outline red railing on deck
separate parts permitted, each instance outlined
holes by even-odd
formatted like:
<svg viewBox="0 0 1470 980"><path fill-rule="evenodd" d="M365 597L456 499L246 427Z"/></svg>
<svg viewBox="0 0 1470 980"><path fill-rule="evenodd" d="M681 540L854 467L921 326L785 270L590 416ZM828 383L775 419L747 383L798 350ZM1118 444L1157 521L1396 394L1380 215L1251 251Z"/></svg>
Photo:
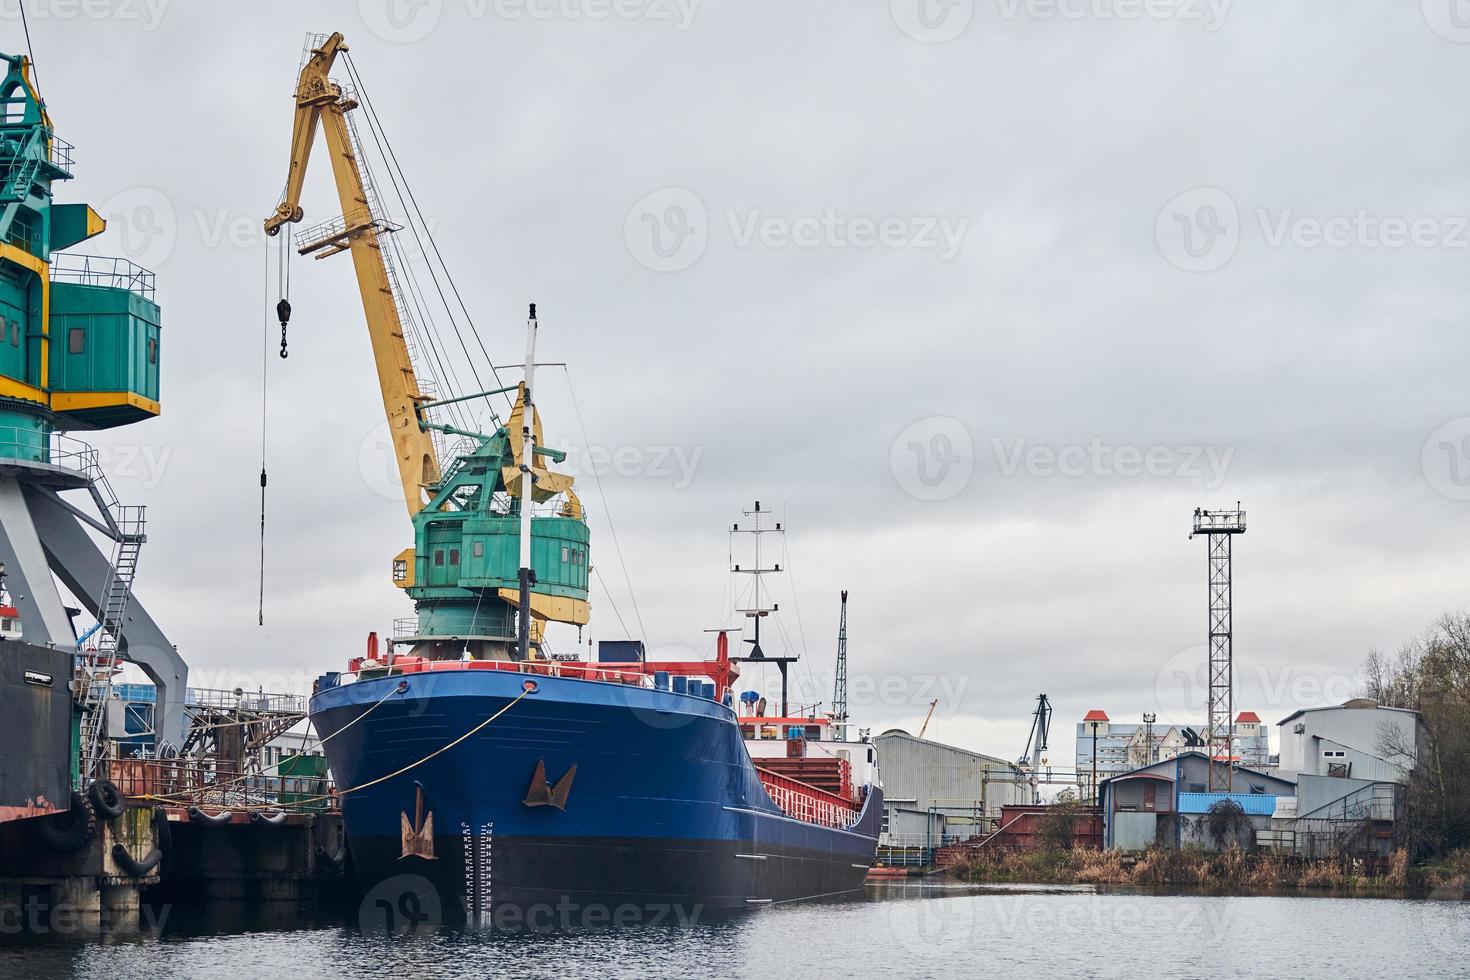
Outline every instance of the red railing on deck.
<svg viewBox="0 0 1470 980"><path fill-rule="evenodd" d="M786 815L806 822L839 829L846 829L854 823L858 814L857 804L853 801L756 765L761 782L772 799Z"/></svg>

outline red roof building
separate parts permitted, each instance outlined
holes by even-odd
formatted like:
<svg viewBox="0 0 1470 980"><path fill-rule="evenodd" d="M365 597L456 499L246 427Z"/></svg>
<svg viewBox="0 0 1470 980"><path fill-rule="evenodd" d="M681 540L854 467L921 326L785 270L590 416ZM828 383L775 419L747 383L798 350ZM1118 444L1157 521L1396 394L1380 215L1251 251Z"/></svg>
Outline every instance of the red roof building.
<svg viewBox="0 0 1470 980"><path fill-rule="evenodd" d="M1108 716L1102 709L1091 709L1084 717L1083 722L1089 722L1096 721L1103 722L1110 721Z"/></svg>

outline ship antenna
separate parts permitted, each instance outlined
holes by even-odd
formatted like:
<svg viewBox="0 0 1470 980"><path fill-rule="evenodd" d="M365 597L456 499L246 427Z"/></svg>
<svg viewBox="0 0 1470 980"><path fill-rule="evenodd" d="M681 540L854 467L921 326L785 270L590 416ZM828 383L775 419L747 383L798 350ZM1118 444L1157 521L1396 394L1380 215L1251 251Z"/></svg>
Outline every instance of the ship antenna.
<svg viewBox="0 0 1470 980"><path fill-rule="evenodd" d="M519 594L518 625L519 659L524 662L530 658L531 607L530 588L535 579L531 566L531 509L534 487L534 414L533 385L537 320L535 303L530 303L528 316L526 357L524 371L524 395L522 407L522 433L520 512L520 557L518 575Z"/></svg>

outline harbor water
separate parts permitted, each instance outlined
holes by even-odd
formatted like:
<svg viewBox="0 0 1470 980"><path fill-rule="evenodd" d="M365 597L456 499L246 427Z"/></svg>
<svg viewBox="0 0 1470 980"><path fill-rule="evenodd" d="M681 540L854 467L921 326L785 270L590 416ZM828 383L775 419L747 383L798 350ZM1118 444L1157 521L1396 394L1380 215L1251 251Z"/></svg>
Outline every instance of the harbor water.
<svg viewBox="0 0 1470 980"><path fill-rule="evenodd" d="M1288 895L1231 897L1143 891L1101 891L1092 887L976 886L896 884L870 888L859 900L766 907L747 914L630 927L506 933L431 931L414 935L387 935L372 908L363 908L358 920L310 930L211 932L210 927L241 929L252 925L166 917L158 935L113 942L60 942L0 950L0 976L94 978L196 976L350 976L607 978L782 977L832 974L908 978L1039 973L1054 977L1253 977L1463 977L1470 968L1470 903L1449 900Z"/></svg>

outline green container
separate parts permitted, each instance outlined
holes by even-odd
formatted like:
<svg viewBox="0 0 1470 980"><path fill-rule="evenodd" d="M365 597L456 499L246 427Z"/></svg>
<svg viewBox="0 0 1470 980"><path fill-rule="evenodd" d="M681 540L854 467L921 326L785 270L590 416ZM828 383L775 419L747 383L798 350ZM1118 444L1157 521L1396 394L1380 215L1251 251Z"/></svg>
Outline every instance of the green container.
<svg viewBox="0 0 1470 980"><path fill-rule="evenodd" d="M327 760L322 756L308 756L286 758L276 767L284 780L284 786L291 791L282 791L279 797L281 804L298 804L301 809L320 812L329 809L329 801L318 798L326 795Z"/></svg>

